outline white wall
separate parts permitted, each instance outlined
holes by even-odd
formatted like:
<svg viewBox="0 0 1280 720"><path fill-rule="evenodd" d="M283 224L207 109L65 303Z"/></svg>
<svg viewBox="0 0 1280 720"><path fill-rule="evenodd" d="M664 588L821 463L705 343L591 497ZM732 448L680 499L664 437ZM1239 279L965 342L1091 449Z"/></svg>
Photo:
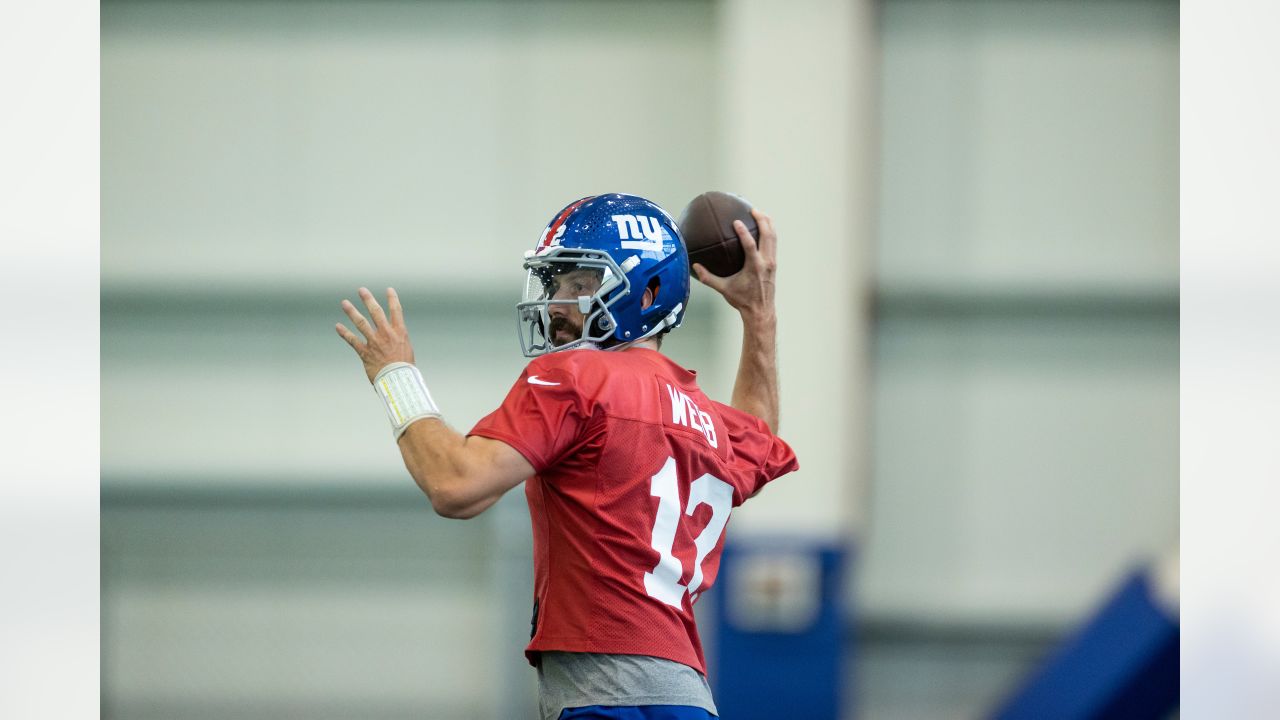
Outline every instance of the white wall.
<svg viewBox="0 0 1280 720"><path fill-rule="evenodd" d="M704 3L299 3L109 3L104 7L102 54L102 269L104 300L103 467L109 477L178 479L185 475L343 481L355 473L400 479L400 463L353 357L331 328L342 316L336 304L359 286L396 286L405 296L408 322L433 391L455 426L468 427L499 402L522 365L515 336L514 303L524 283L520 258L556 210L582 195L613 191L640 192L676 212L709 183L715 98L710 7ZM698 340L713 331L699 290L689 323L670 348L679 359L703 368L709 355Z"/></svg>
<svg viewBox="0 0 1280 720"><path fill-rule="evenodd" d="M1087 611L1122 573L1178 542L1178 152L1178 6L1167 2L886 2L882 7L881 171L873 399L873 484L863 572L856 580L860 604L869 617L933 623L1059 625Z"/></svg>
<svg viewBox="0 0 1280 720"><path fill-rule="evenodd" d="M245 496L120 495L108 489L103 502L102 675L104 718L314 717L318 718L431 717L452 718L516 717L496 709L502 690L500 657L519 657L520 637L504 637L499 596L484 591L493 553L487 527L435 518L409 488L381 493L294 491L291 495L261 491Z"/></svg>
<svg viewBox="0 0 1280 720"><path fill-rule="evenodd" d="M807 0L785 3L762 0L727 0L720 4L720 63L725 101L719 109L719 184L744 195L772 216L777 230L778 361L780 388L780 435L791 444L801 468L768 487L759 498L735 513L735 530L846 542L862 520L867 480L868 308L874 224L872 214L875 87L877 56L873 4L867 0ZM740 321L724 304L716 304L724 319L718 375L730 378L735 372L741 342Z"/></svg>
<svg viewBox="0 0 1280 720"><path fill-rule="evenodd" d="M1173 288L1178 274L1178 9L1172 2L1023 2L997 0L890 2L882 6L881 201L878 271L881 283L892 287L993 285L1023 288Z"/></svg>
<svg viewBox="0 0 1280 720"><path fill-rule="evenodd" d="M555 210L582 195L613 191L642 193L677 211L703 188L712 163L713 54L708 3L517 2L214 3L108 3L102 12L103 270L105 284L153 282L171 286L193 281L261 287L263 283L351 284L363 278L407 284L502 281L518 275L520 256Z"/></svg>

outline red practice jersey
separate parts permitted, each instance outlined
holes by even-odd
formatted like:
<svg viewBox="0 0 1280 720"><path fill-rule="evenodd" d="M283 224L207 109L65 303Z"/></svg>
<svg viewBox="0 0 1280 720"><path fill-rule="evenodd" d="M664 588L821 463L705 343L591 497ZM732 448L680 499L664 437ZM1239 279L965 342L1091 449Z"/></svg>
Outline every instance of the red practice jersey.
<svg viewBox="0 0 1280 720"><path fill-rule="evenodd" d="M695 375L654 350L635 348L619 351L575 350L541 356L530 362L499 408L479 422L469 434L501 440L519 451L538 473L524 484L533 527L535 597L534 632L525 653L535 664L540 650L647 655L673 660L705 672L705 662L691 607L716 579L729 512L770 481L799 467L793 451L758 418L710 399L697 387Z"/></svg>

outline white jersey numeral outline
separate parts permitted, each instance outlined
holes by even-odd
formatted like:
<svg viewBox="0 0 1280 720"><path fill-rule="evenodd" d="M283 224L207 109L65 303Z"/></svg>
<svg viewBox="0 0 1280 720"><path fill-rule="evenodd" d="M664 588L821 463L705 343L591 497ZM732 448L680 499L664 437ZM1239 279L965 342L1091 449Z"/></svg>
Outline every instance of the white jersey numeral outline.
<svg viewBox="0 0 1280 720"><path fill-rule="evenodd" d="M673 554L676 531L681 518L676 460L669 456L662 467L651 479L651 495L660 498L652 534L651 546L660 557L653 570L644 574L644 585L648 595L681 610L683 594L690 592L691 602L696 600L704 579L702 565L706 557L718 543L732 509L732 486L709 474L704 474L691 484L688 505L684 515L691 517L699 506L705 504L712 508L712 516L707 525L694 540L696 552L693 574L687 587L679 582L684 572L683 564Z"/></svg>

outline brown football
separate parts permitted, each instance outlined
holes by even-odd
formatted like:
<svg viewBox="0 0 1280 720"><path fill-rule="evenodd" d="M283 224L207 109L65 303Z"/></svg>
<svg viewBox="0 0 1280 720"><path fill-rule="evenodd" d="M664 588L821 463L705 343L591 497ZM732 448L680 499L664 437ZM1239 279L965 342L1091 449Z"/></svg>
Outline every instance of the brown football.
<svg viewBox="0 0 1280 720"><path fill-rule="evenodd" d="M679 220L679 229L687 248L691 265L696 262L717 276L729 276L741 270L745 261L744 251L733 225L734 219L743 221L753 238L759 239L756 221L751 214L752 205L741 196L719 191L710 191L698 195L686 206Z"/></svg>

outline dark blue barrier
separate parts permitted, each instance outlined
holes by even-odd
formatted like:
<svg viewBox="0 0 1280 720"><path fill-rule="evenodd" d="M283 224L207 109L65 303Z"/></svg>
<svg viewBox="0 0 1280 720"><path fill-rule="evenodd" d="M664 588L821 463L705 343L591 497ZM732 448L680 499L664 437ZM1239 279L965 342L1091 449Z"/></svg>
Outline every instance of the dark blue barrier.
<svg viewBox="0 0 1280 720"><path fill-rule="evenodd" d="M1142 720L1168 717L1177 706L1179 694L1179 629L1177 619L1161 608L1153 596L1150 580L1146 572L1132 575L1085 625L1072 634L993 716L999 720Z"/></svg>
<svg viewBox="0 0 1280 720"><path fill-rule="evenodd" d="M848 674L846 654L846 573L850 553L845 547L787 538L753 539L743 542L728 542L724 549L713 612L711 676L720 716L730 720L776 720L782 718L803 718L807 720L836 720L848 699L841 691Z"/></svg>

